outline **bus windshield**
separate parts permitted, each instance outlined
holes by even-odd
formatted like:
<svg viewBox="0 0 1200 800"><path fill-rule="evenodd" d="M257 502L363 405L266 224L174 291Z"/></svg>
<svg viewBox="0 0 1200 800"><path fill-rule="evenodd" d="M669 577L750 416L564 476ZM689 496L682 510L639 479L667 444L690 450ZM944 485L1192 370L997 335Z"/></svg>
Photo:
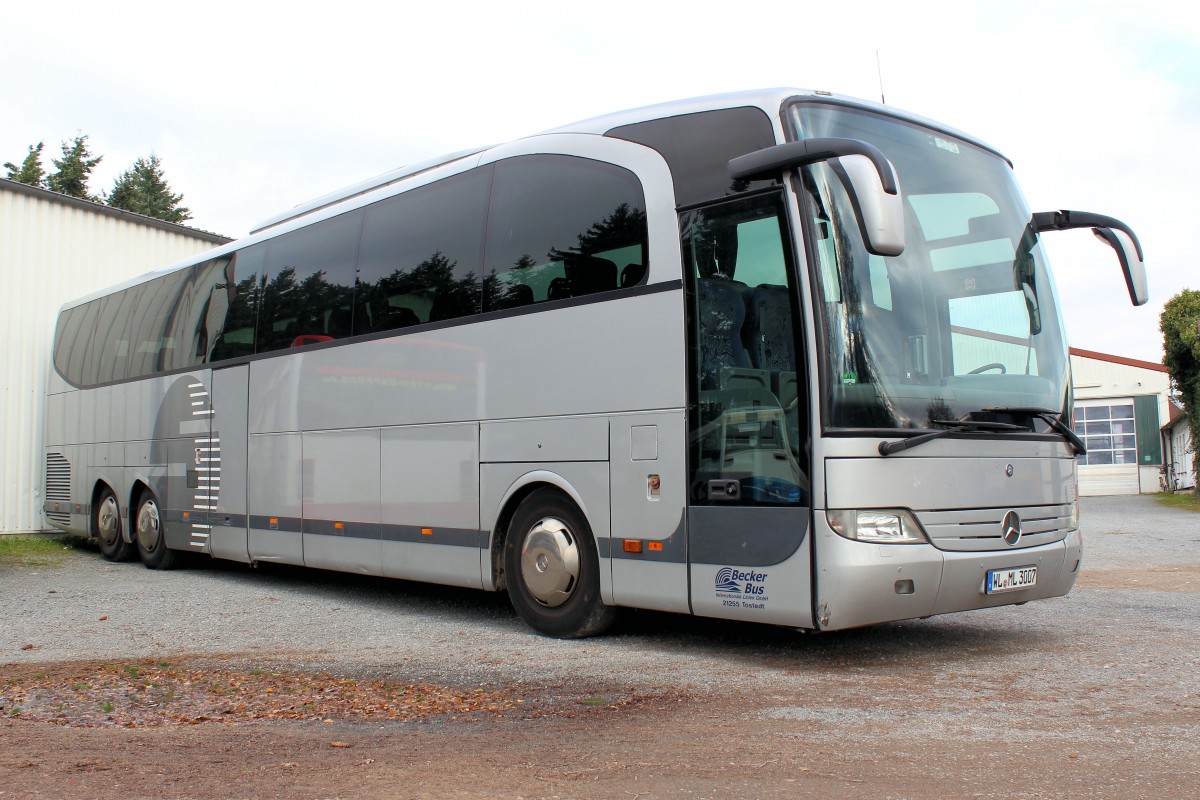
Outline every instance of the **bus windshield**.
<svg viewBox="0 0 1200 800"><path fill-rule="evenodd" d="M927 429L947 420L987 418L988 408L1064 409L1069 388L1067 348L1046 258L1008 164L995 153L952 135L875 113L824 103L796 103L789 108L789 120L801 138L842 137L867 141L878 147L895 166L904 196L907 246L900 257L871 256L864 245L851 202L831 164L821 163L800 170L819 333L824 427L828 429Z"/></svg>

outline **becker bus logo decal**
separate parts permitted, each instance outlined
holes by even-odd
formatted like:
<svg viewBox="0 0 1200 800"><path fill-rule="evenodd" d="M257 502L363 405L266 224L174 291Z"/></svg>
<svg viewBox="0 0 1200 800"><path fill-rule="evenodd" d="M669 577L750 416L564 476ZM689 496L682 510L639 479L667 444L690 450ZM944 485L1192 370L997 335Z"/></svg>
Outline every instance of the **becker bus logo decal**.
<svg viewBox="0 0 1200 800"><path fill-rule="evenodd" d="M715 595L722 600L722 606L736 608L763 609L768 599L766 592L766 583L769 573L741 570L731 567L722 567L717 573L714 582Z"/></svg>

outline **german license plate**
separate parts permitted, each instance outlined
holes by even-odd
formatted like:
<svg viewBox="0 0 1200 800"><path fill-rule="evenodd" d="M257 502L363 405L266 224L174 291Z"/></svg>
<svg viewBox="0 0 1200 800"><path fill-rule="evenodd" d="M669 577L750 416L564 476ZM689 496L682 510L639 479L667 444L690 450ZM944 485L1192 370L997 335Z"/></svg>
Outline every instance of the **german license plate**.
<svg viewBox="0 0 1200 800"><path fill-rule="evenodd" d="M986 594L993 594L1020 590L1035 586L1037 569L1035 565L1015 568L989 571L986 574Z"/></svg>

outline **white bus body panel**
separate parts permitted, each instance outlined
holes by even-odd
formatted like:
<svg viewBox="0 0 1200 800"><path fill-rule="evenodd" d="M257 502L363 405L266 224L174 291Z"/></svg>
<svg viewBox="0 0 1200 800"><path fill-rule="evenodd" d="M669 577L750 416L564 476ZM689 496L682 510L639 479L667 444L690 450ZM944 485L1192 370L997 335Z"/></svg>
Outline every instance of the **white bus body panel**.
<svg viewBox="0 0 1200 800"><path fill-rule="evenodd" d="M487 542L479 527L479 426L474 423L394 427L382 430L381 474L383 571L386 576L478 588L482 588L478 552Z"/></svg>
<svg viewBox="0 0 1200 800"><path fill-rule="evenodd" d="M686 613L690 611L687 566L687 544L684 509L686 504L686 418L682 411L614 415L609 422L610 475L612 496L612 535L607 550L610 554L614 603L619 605ZM623 549L624 539L642 540L642 553L628 555ZM650 485L650 476L658 476L658 493L654 494ZM662 549L651 549L652 543Z"/></svg>

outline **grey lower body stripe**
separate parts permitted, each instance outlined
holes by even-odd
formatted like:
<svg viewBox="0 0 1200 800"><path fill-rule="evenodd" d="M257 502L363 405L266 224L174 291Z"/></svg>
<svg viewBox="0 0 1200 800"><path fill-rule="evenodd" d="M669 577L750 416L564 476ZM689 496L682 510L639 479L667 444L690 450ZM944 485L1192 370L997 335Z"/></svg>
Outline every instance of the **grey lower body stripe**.
<svg viewBox="0 0 1200 800"><path fill-rule="evenodd" d="M260 530L274 530L300 534L413 543L425 543L486 549L491 535L486 531L446 527L350 522L288 517L273 517L251 514L248 527ZM221 515L213 515L213 524L227 524L221 522ZM425 529L432 530L432 534L422 534Z"/></svg>
<svg viewBox="0 0 1200 800"><path fill-rule="evenodd" d="M597 540L600 557L605 558L634 560L665 563L687 563L687 545L684 518L682 511L675 530L668 538L662 540L642 539L642 553L629 553L624 551L623 544L625 538L631 539L636 537L620 537L602 538ZM662 550L649 550L647 544L654 541L662 545Z"/></svg>

